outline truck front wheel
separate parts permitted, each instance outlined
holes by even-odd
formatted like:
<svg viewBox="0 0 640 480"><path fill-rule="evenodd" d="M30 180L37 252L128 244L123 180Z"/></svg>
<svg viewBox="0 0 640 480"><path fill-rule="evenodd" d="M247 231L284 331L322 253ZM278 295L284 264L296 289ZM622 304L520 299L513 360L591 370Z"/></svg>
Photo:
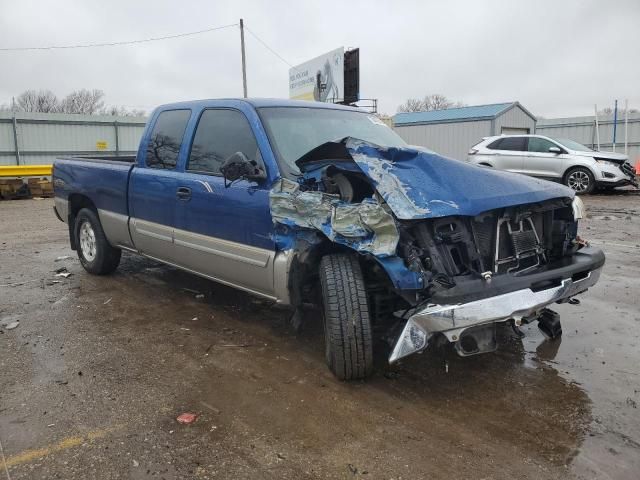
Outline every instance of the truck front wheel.
<svg viewBox="0 0 640 480"><path fill-rule="evenodd" d="M93 274L102 275L111 273L116 269L119 264L121 256L121 250L113 247L109 244L107 240L96 212L87 208L83 208L78 213L76 217L74 229L78 256L82 265L86 271Z"/></svg>
<svg viewBox="0 0 640 480"><path fill-rule="evenodd" d="M323 257L320 264L320 279L323 303L326 361L331 371L341 380L363 379L371 374L373 367L372 329L364 280L358 259L354 255L342 254L331 254Z"/></svg>

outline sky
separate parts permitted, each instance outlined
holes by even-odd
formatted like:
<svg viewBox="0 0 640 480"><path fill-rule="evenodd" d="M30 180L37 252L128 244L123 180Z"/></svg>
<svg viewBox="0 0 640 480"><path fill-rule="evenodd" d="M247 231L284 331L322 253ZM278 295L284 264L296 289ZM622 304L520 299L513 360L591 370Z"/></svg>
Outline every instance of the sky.
<svg viewBox="0 0 640 480"><path fill-rule="evenodd" d="M594 103L603 108L628 99L630 107L640 108L640 0L599 0L351 1L314 1L112 0L0 0L0 49L126 41L190 32L236 23L243 17L246 26L286 61L277 57L247 32L246 39L248 94L254 97L288 97L288 64L297 65L337 47L360 47L360 98L378 98L381 113L394 114L405 99L439 93L469 105L519 101L536 116L549 118L593 114ZM194 36L122 46L34 51L0 51L0 104L8 104L25 89L49 89L61 97L77 88L104 89L107 104L150 110L158 104L181 100L243 96L239 28L235 26Z"/></svg>

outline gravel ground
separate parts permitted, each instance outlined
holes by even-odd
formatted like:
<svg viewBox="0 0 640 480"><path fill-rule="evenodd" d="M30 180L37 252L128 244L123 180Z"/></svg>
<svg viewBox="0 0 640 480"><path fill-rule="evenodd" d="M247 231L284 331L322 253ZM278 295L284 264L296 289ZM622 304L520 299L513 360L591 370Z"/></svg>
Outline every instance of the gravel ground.
<svg viewBox="0 0 640 480"><path fill-rule="evenodd" d="M546 342L535 326L528 326L523 341L504 329L497 353L460 359L449 347L424 353L392 368L381 364L368 382L343 383L335 380L325 366L317 312L309 312L309 328L297 335L288 325L288 314L248 295L126 253L116 274L102 278L86 274L68 245L66 226L53 217L51 200L0 201L0 405L0 440L5 460L0 457L0 476L10 479L213 478L369 478L373 479L458 478L571 478L636 479L640 468L640 275L640 195L626 192L585 197L590 216L581 226L581 236L607 251L607 263L599 284L582 297L581 305L559 305L564 331L561 341ZM194 424L178 424L176 417L185 411L199 414ZM55 278L55 270L65 266L72 276Z"/></svg>

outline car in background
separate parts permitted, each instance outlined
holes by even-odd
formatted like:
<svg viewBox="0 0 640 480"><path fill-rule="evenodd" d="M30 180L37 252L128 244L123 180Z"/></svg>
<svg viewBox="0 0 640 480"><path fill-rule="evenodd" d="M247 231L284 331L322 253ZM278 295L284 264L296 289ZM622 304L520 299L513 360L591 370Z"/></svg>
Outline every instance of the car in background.
<svg viewBox="0 0 640 480"><path fill-rule="evenodd" d="M503 135L484 138L481 142L473 146L468 153L468 161L472 163L560 182L571 188L578 194L589 194L597 188L608 189L631 184L637 187L635 172L626 155L617 153L595 151L577 142L567 139L557 139L541 135Z"/></svg>

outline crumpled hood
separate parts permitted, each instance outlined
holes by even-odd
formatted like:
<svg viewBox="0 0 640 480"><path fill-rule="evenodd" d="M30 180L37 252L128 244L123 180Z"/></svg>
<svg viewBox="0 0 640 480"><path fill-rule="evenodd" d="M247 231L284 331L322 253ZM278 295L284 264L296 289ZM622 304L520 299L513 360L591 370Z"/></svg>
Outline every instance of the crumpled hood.
<svg viewBox="0 0 640 480"><path fill-rule="evenodd" d="M329 158L309 153L296 162L304 173L315 163L331 163L337 167L349 157L354 161L362 172L370 178L377 191L384 199L397 218L403 220L433 218L455 215L474 216L488 210L561 198L573 198L574 191L563 185L518 174L482 167L412 148L383 147L347 136L342 142L332 142L331 147L321 146L316 150L333 151ZM338 154L341 143L348 155Z"/></svg>

